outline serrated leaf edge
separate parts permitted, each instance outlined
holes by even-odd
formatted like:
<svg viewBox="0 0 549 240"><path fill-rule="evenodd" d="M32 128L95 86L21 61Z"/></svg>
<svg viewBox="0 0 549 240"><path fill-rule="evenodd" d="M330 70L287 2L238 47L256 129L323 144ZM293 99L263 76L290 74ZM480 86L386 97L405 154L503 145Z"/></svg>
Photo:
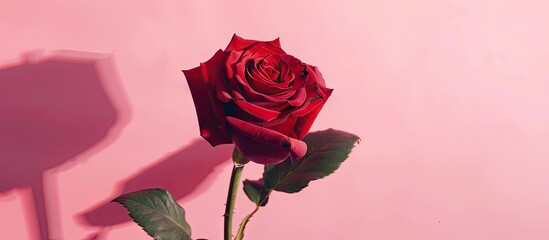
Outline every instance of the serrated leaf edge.
<svg viewBox="0 0 549 240"><path fill-rule="evenodd" d="M189 236L189 240L191 237L191 232L186 232L185 227L181 225L175 220L172 217L168 216L161 212L151 207L134 200L127 198L123 197L126 195L132 193L127 193L111 201L120 203L123 207L127 209L129 213L128 214L132 219L132 220L140 226L141 226L144 231L152 237L157 237L155 236L151 236L154 234L149 233L145 226L135 220L136 219L132 216L133 212L127 207L123 201L137 203L137 204L153 210L154 211L167 218L171 221L182 230L185 234ZM171 195L167 190L161 189L147 189L150 190L160 190L165 192L174 202L177 206L184 210ZM140 190L143 191L147 191L145 190Z"/></svg>

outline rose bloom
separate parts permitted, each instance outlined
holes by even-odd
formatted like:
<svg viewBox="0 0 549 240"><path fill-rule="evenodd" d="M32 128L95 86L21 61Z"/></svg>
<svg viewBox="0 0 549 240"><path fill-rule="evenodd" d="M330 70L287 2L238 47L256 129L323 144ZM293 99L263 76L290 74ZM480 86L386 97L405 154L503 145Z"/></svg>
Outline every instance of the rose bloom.
<svg viewBox="0 0 549 240"><path fill-rule="evenodd" d="M197 113L201 135L213 146L221 144L233 143L242 156L251 161L267 165L280 163L289 157L300 158L304 156L308 148L301 139L306 135L322 107L333 91L325 87L325 82L317 68L306 64L282 50L278 39L267 42L243 39L235 34L226 49L217 51L211 59L195 68L183 71L189 85Z"/></svg>

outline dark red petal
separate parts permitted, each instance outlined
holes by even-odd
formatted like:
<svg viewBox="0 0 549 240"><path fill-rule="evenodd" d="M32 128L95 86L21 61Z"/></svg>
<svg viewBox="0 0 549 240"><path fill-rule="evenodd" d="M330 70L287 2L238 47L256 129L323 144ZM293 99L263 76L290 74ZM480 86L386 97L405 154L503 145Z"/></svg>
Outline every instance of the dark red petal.
<svg viewBox="0 0 549 240"><path fill-rule="evenodd" d="M266 100L269 101L278 102L285 101L292 96L293 96L296 90L303 87L306 83L306 79L298 79L294 81L292 86L287 88L281 88L275 84L267 85L261 85L260 81L254 82L251 85L246 77L247 74L245 72L246 67L245 62L247 57L243 56L240 61L235 66L236 73L234 77L235 81L231 81L231 85L232 84L238 83L238 86L231 86L232 89L242 89L243 94L248 100L252 99L258 101L262 101ZM266 89L260 87L273 88L277 91L271 89L267 91ZM252 85L255 84L258 89L255 89ZM301 71L302 67L298 70Z"/></svg>
<svg viewBox="0 0 549 240"><path fill-rule="evenodd" d="M261 79L256 79L252 80L248 79L248 73L246 73L247 68L247 64L250 64L249 61L252 61L252 55L247 51L243 53L238 62L232 65L234 74L234 79L238 81L232 81L231 84L238 82L243 89L244 95L247 99L275 101L276 102L285 101L295 93L293 91L288 93L287 91L299 88L300 85L289 87L281 87L274 84L261 81ZM230 88L235 89L240 89L240 87L231 85ZM301 67L299 70L301 71Z"/></svg>
<svg viewBox="0 0 549 240"><path fill-rule="evenodd" d="M245 100L245 98L241 95L242 94L234 90L231 91L231 97L232 95L233 99L238 100Z"/></svg>
<svg viewBox="0 0 549 240"><path fill-rule="evenodd" d="M227 121L231 129L231 136L236 147L243 156L256 163L269 165L279 163L283 161L291 155L297 158L303 157L306 153L307 147L305 143L301 141L284 135L275 131L258 126L233 117L226 117Z"/></svg>
<svg viewBox="0 0 549 240"><path fill-rule="evenodd" d="M279 116L279 112L261 107L245 101L237 101L239 100L235 101L236 105L246 112L253 116L258 118L264 121L271 121L275 119Z"/></svg>
<svg viewBox="0 0 549 240"><path fill-rule="evenodd" d="M307 93L305 89L304 88L300 88L288 101L289 105L294 106L301 106L305 101L307 97Z"/></svg>
<svg viewBox="0 0 549 240"><path fill-rule="evenodd" d="M290 105L286 102L268 102L270 101L264 102L259 102L255 101L254 104L262 107L271 109L277 111L281 111L287 108Z"/></svg>
<svg viewBox="0 0 549 240"><path fill-rule="evenodd" d="M241 57L243 52L244 51L231 51L229 54L225 63L227 73L227 77L231 79L234 75L234 67L233 69L234 64L236 64Z"/></svg>
<svg viewBox="0 0 549 240"><path fill-rule="evenodd" d="M281 56L279 55L281 54L271 54L269 55L264 58L266 62L274 63L278 63L282 61L283 61Z"/></svg>
<svg viewBox="0 0 549 240"><path fill-rule="evenodd" d="M328 98L331 95L332 89L326 89L326 93L323 93L324 97L320 97L320 95L312 96L308 97L308 98L303 105L292 112L291 114L298 117L302 117L304 116L320 105L324 104L324 103Z"/></svg>
<svg viewBox="0 0 549 240"><path fill-rule="evenodd" d="M285 84L282 86L286 86L290 84L289 83L293 82L295 78L295 74L294 74L290 72L289 72L289 68L287 68L288 71L286 71L286 75L282 78L283 80L281 81Z"/></svg>
<svg viewBox="0 0 549 240"><path fill-rule="evenodd" d="M228 88L229 80L223 77L219 76L216 80L215 83L215 87L217 95L217 99L225 103L226 103L232 100L233 98L229 92Z"/></svg>
<svg viewBox="0 0 549 240"><path fill-rule="evenodd" d="M239 76L237 74L235 77L237 83L242 87L244 91L243 91L247 98L246 99L252 98L253 99L257 101L261 101L265 100L275 102L284 102L295 93L295 91L283 92L279 94L266 95L255 90L244 80Z"/></svg>
<svg viewBox="0 0 549 240"><path fill-rule="evenodd" d="M263 59L273 54L274 53L279 52L278 49L279 48L273 47L274 46L268 44L260 43L259 45L258 43L256 49L252 50L246 50L252 53L252 58L257 59Z"/></svg>
<svg viewBox="0 0 549 240"><path fill-rule="evenodd" d="M253 70L254 74L261 76L265 81L266 84L274 84L276 79L273 79L273 75L274 76L278 75L272 71L271 68L260 67Z"/></svg>
<svg viewBox="0 0 549 240"><path fill-rule="evenodd" d="M298 118L294 127L294 131L297 136L295 136L299 139L302 139L309 131L311 127L323 106L328 98L330 97L333 90L332 89L328 89L326 93L326 96L318 106L305 115L301 117Z"/></svg>
<svg viewBox="0 0 549 240"><path fill-rule="evenodd" d="M270 42L259 42L256 44L252 45L248 48L245 50L255 54L259 52L261 56L266 56L265 53L269 53L286 54L280 47L275 45Z"/></svg>
<svg viewBox="0 0 549 240"><path fill-rule="evenodd" d="M297 135L294 131L294 127L296 123L297 119L296 117L290 115L286 115L281 117L275 121L269 122L266 124L262 124L260 125L269 129L273 130L288 136L297 139Z"/></svg>
<svg viewBox="0 0 549 240"><path fill-rule="evenodd" d="M219 120L219 116L216 113L215 109L219 107L219 103L215 101L215 98L212 99L211 95L214 94L207 81L207 77L202 76L204 65L188 70L183 70L189 86L197 114L199 123L201 136L209 142L213 147L220 144L231 143L231 141ZM217 52L212 59L216 58Z"/></svg>
<svg viewBox="0 0 549 240"><path fill-rule="evenodd" d="M218 100L222 101L222 102L226 103L232 100L233 99L230 94L226 91L222 90L218 91L217 92L217 96Z"/></svg>
<svg viewBox="0 0 549 240"><path fill-rule="evenodd" d="M322 76L322 75L318 69L318 68L314 66L310 66L312 69L316 77L317 82L320 86L325 87L326 85L325 86L325 81Z"/></svg>
<svg viewBox="0 0 549 240"><path fill-rule="evenodd" d="M270 43L280 48L281 48L280 39L278 38L275 39L269 42Z"/></svg>
<svg viewBox="0 0 549 240"><path fill-rule="evenodd" d="M296 65L300 65L301 63L301 61L300 60L296 58L291 55L287 54L281 54L280 57L290 66Z"/></svg>
<svg viewBox="0 0 549 240"><path fill-rule="evenodd" d="M290 137L289 139L291 151L291 155L294 159L298 159L304 156L307 152L307 147L306 143L300 140L293 138Z"/></svg>
<svg viewBox="0 0 549 240"><path fill-rule="evenodd" d="M223 66L223 64L226 60L228 54L220 50L210 59L204 63L200 64L201 71L207 85L209 96L213 105L214 111L216 114L218 122L222 123L221 128L224 129L225 118L223 104L219 102L220 98L218 96L216 99L216 93L217 83L221 81L227 81L226 74L226 70Z"/></svg>
<svg viewBox="0 0 549 240"><path fill-rule="evenodd" d="M311 127L319 113L325 103L324 101L323 103L319 105L314 109L311 111L306 115L298 118L295 125L293 130L296 135L297 139L302 139L309 131Z"/></svg>
<svg viewBox="0 0 549 240"><path fill-rule="evenodd" d="M225 51L240 50L246 49L257 43L263 43L271 45L276 47L280 49L281 48L279 38L276 39L271 41L264 41L248 40L240 37L235 34L234 34L229 44L225 50Z"/></svg>
<svg viewBox="0 0 549 240"><path fill-rule="evenodd" d="M265 75L260 71L256 68L248 68L250 67L246 68L246 76L248 76L252 80L254 80L250 82L254 83L273 84L268 75Z"/></svg>
<svg viewBox="0 0 549 240"><path fill-rule="evenodd" d="M259 71L256 70L247 75L247 81L249 86L253 89L255 93L260 93L267 96L276 97L282 100L285 100L293 95L294 90L290 93L287 92L292 90L292 87L283 86L274 82L269 75L265 76L261 74L261 70ZM285 95L287 97L281 97Z"/></svg>
<svg viewBox="0 0 549 240"><path fill-rule="evenodd" d="M202 76L204 80L204 82L211 91L214 88L215 84L215 79L220 71L224 71L223 67L223 63L226 56L226 55L222 50L218 50L209 60L205 62L200 64Z"/></svg>
<svg viewBox="0 0 549 240"><path fill-rule="evenodd" d="M229 44L225 50L226 51L231 51L235 50L237 51L245 49L258 42L259 41L243 39L235 34L234 34Z"/></svg>

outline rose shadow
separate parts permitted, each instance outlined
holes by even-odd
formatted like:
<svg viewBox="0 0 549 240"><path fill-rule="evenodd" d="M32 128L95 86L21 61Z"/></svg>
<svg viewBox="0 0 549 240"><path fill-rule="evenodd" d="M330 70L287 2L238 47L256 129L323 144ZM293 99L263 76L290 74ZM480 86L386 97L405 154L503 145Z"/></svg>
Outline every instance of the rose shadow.
<svg viewBox="0 0 549 240"><path fill-rule="evenodd" d="M188 146L183 147L178 150L159 160L153 165L128 178L118 185L114 194L101 203L90 209L89 209L78 215L78 219L83 225L100 227L99 231L87 237L88 240L101 239L108 231L112 227L116 225L132 221L127 212L122 206L109 201L123 194L140 190L152 188L162 188L168 190L175 200L180 202L195 196L204 190L211 181L217 167L225 163L228 163L232 153L233 145L220 145L212 148L205 140L200 138L192 141Z"/></svg>
<svg viewBox="0 0 549 240"><path fill-rule="evenodd" d="M56 239L61 236L57 210L56 186L52 182L56 172L96 153L114 141L129 120L129 110L125 96L120 87L111 55L68 51L57 51L45 56L37 52L26 56L23 60L0 67L0 193L6 194L16 189L29 189L32 196L25 199L23 204L27 213L25 219L30 227L27 231L34 239Z"/></svg>

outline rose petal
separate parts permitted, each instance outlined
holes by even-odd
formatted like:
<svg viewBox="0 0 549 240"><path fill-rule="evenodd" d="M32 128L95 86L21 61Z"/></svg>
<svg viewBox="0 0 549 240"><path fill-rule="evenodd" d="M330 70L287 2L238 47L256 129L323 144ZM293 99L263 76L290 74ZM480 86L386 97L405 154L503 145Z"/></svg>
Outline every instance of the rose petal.
<svg viewBox="0 0 549 240"><path fill-rule="evenodd" d="M251 57L254 59L263 59L273 54L274 53L279 53L278 49L270 45L262 43L257 44L258 48L256 51L246 50L252 53Z"/></svg>
<svg viewBox="0 0 549 240"><path fill-rule="evenodd" d="M228 78L232 78L234 76L234 72L233 65L237 63L241 57L243 53L243 51L231 51L228 57L227 58L225 65L226 66L227 76Z"/></svg>
<svg viewBox="0 0 549 240"><path fill-rule="evenodd" d="M236 81L231 81L231 84L238 83L238 86L231 85L231 89L242 89L244 94L247 99L252 99L258 101L264 101L264 100L276 102L286 101L290 97L294 94L296 89L302 88L306 83L306 79L300 78L293 81L293 86L286 88L280 88L279 86L271 84L270 86L266 85L264 86L267 87L276 88L276 92L275 90L254 89L249 82L250 81L245 81L246 77L245 71L246 67L245 63L249 59L249 55L243 54L239 62L235 64L235 70L236 74L234 76ZM300 65L297 71L301 72L302 68ZM258 81L258 85L260 85Z"/></svg>
<svg viewBox="0 0 549 240"><path fill-rule="evenodd" d="M238 92L234 90L232 90L231 93L232 98L236 100L240 100L245 101L245 98Z"/></svg>
<svg viewBox="0 0 549 240"><path fill-rule="evenodd" d="M222 113L216 112L221 106L215 102L215 97L212 100L213 90L210 86L209 78L207 75L210 71L206 69L204 69L209 67L216 68L212 65L208 64L208 62L217 62L222 56L222 51L218 51L207 63L201 64L201 66L188 70L183 70L189 86L197 114L201 136L209 142L213 146L221 144L231 143L231 139L227 135L225 130L220 123L219 118ZM211 68L211 72L215 72L215 70Z"/></svg>
<svg viewBox="0 0 549 240"><path fill-rule="evenodd" d="M305 102L307 93L305 89L304 88L300 88L288 101L289 105L294 106L300 106Z"/></svg>
<svg viewBox="0 0 549 240"><path fill-rule="evenodd" d="M326 97L325 93L329 90L325 87L324 78L323 80L322 76L318 70L313 67L309 65L307 65L304 70L310 73L306 75L307 81L306 88L309 90L308 95L310 96L314 94L318 95L321 99Z"/></svg>
<svg viewBox="0 0 549 240"><path fill-rule="evenodd" d="M235 34L234 34L230 42L225 50L226 51L241 50L245 49L258 42L259 41L243 39Z"/></svg>
<svg viewBox="0 0 549 240"><path fill-rule="evenodd" d="M331 89L326 89L325 91L327 92L323 93L324 97L322 97L318 95L309 96L303 105L292 112L289 114L291 114L298 117L302 117L304 116L320 105L324 103L328 98L333 90Z"/></svg>
<svg viewBox="0 0 549 240"><path fill-rule="evenodd" d="M295 159L298 159L304 156L307 152L307 147L306 143L300 140L293 138L290 137L289 139L291 151L290 149L291 156Z"/></svg>
<svg viewBox="0 0 549 240"><path fill-rule="evenodd" d="M284 135L275 131L258 126L233 117L226 117L227 121L232 131L230 132L235 146L243 156L252 161L261 164L269 165L279 163L285 160L290 155L297 158L303 157L306 153L307 147L305 143L301 141Z"/></svg>
<svg viewBox="0 0 549 240"><path fill-rule="evenodd" d="M322 75L318 69L318 68L314 66L310 66L312 69L316 78L317 83L321 86L323 87L327 86L325 84L325 80L324 80Z"/></svg>
<svg viewBox="0 0 549 240"><path fill-rule="evenodd" d="M261 126L265 127L272 130L276 131L285 135L293 138L300 139L296 133L294 131L294 127L296 123L297 119L298 118L290 115L286 115L285 117L282 117L276 121L269 122L266 124L261 124ZM273 124L276 123L278 124Z"/></svg>
<svg viewBox="0 0 549 240"><path fill-rule="evenodd" d="M273 84L268 75L265 75L258 69L254 67L246 67L246 76L247 76L254 81L249 81L252 83ZM253 61L252 63L251 61L249 65L253 65Z"/></svg>
<svg viewBox="0 0 549 240"><path fill-rule="evenodd" d="M280 47L275 45L270 42L257 42L257 44L252 45L248 48L245 50L255 54L259 54L261 56L266 56L266 53L268 53L287 54Z"/></svg>
<svg viewBox="0 0 549 240"><path fill-rule="evenodd" d="M327 93L327 98L323 99L322 103L317 106L304 116L298 118L293 129L293 131L298 139L302 139L309 131L320 111L324 105L327 99L331 94L332 90L330 89L329 93Z"/></svg>
<svg viewBox="0 0 549 240"><path fill-rule="evenodd" d="M252 99L258 101L263 101L265 100L275 102L284 102L295 93L295 89L294 91L289 91L292 89L288 89L287 91L275 94L271 94L271 95L264 94L253 89L247 82L243 80L240 76L236 75L235 78L237 83L242 87L244 91L243 92L247 97L248 95L247 99Z"/></svg>
<svg viewBox="0 0 549 240"><path fill-rule="evenodd" d="M269 42L270 43L280 48L281 48L280 39L281 38L277 38Z"/></svg>
<svg viewBox="0 0 549 240"><path fill-rule="evenodd" d="M270 101L284 101L288 98L293 95L293 92L286 92L288 91L292 91L301 87L304 86L305 82L301 82L288 87L288 84L292 81L281 84L275 84L271 81L264 81L260 78L252 80L247 79L248 73L245 71L248 69L249 61L252 61L252 55L247 51L243 53L238 62L233 65L234 78L240 83L247 95L254 99L261 98L258 100L263 100L267 99ZM301 72L302 68L300 65L296 71Z"/></svg>
<svg viewBox="0 0 549 240"><path fill-rule="evenodd" d="M290 105L286 102L269 102L271 101L265 102L259 102L255 101L257 102L253 102L253 104L266 108L268 108L277 111L281 111L287 108Z"/></svg>
<svg viewBox="0 0 549 240"><path fill-rule="evenodd" d="M241 101L237 100L236 102L235 100L236 105L251 115L260 119L264 121L271 121L275 119L279 116L280 113L276 111L261 107L245 101Z"/></svg>
<svg viewBox="0 0 549 240"><path fill-rule="evenodd" d="M257 43L265 43L273 46L279 48L281 48L279 38L276 39L271 41L264 41L248 40L240 37L235 34L234 34L229 44L225 50L225 51L242 50L248 48Z"/></svg>

